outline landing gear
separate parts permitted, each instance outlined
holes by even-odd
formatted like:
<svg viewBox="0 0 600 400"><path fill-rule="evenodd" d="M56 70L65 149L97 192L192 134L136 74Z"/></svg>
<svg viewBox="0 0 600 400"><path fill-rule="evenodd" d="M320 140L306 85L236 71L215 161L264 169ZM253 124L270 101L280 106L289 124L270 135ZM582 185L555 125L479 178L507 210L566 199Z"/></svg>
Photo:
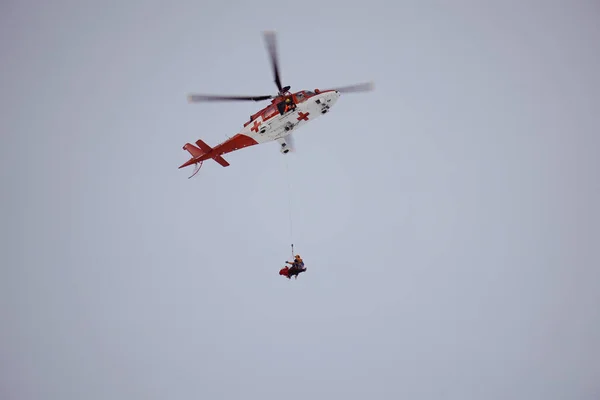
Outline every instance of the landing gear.
<svg viewBox="0 0 600 400"><path fill-rule="evenodd" d="M280 150L282 154L287 154L290 150L287 145L288 144L284 142L284 143L281 144L281 146Z"/></svg>

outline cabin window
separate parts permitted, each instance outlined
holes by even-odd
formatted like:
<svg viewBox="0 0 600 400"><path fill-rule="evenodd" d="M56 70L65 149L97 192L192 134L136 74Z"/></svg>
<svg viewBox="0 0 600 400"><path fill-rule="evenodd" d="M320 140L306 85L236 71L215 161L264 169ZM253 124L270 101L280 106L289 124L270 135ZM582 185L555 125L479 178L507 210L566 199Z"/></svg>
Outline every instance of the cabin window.
<svg viewBox="0 0 600 400"><path fill-rule="evenodd" d="M276 107L271 105L271 106L268 107L263 114L263 120L265 120L277 114L277 110L278 111Z"/></svg>

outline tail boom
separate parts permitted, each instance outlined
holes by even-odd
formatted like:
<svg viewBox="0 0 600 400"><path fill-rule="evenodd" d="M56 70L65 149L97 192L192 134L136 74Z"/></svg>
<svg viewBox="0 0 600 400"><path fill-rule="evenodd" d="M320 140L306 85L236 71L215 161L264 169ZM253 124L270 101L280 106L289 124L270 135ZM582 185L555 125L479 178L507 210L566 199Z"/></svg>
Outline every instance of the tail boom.
<svg viewBox="0 0 600 400"><path fill-rule="evenodd" d="M201 163L206 160L213 159L222 166L226 167L230 165L221 155L253 145L258 144L255 140L248 136L240 134L236 134L234 137L220 144L213 148L200 139L195 142L196 146L187 142L182 149L188 151L192 157L186 162L179 167L179 169L192 165Z"/></svg>

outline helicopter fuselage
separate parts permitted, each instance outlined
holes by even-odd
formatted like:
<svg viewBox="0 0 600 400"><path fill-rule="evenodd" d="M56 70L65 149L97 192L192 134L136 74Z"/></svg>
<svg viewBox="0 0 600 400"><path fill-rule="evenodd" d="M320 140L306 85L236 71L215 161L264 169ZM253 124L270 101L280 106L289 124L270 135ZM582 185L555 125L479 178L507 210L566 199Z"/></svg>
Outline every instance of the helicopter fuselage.
<svg viewBox="0 0 600 400"><path fill-rule="evenodd" d="M286 155L292 148L286 139L291 133L319 116L327 113L340 97L339 90L327 90L323 91L315 90L315 92L309 91L300 91L293 94L274 99L270 105L251 116L250 121L246 122L241 131L229 139L213 148L201 140L197 140L195 144L187 143L183 146L184 150L188 151L192 157L178 168L183 168L195 164L197 167L192 176L196 174L203 161L213 159L218 163L225 167L230 165L222 156L222 155L251 146L272 141L278 141L280 145L280 152ZM289 98L290 102L287 109L285 99Z"/></svg>
<svg viewBox="0 0 600 400"><path fill-rule="evenodd" d="M285 107L285 103L280 101L274 102L260 112L253 115L251 120L246 123L244 128L238 133L248 137L258 144L278 140L282 146L282 153L287 153L289 149L284 149L286 143L282 139L306 124L310 121L328 112L332 106L336 103L340 96L339 92L332 90L320 92L304 91L297 92L293 94L294 108L281 114L281 107Z"/></svg>
<svg viewBox="0 0 600 400"><path fill-rule="evenodd" d="M230 166L229 162L221 156L247 147L278 140L280 147L280 152L285 154L293 149L293 138L292 133L312 120L328 112L337 101L341 93L361 92L373 90L373 82L365 82L353 85L339 86L325 90L303 90L290 93L290 85L282 85L279 69L279 65L276 48L276 36L274 31L265 31L264 36L268 52L275 85L278 90L277 95L264 95L254 96L200 94L196 93L188 94L188 102L193 103L208 101L258 101L271 100L271 104L252 115L239 132L227 140L213 147L200 139L193 143L186 143L182 148L192 156L178 168L194 165L197 166L192 176L196 174L205 160L211 159L224 167Z"/></svg>

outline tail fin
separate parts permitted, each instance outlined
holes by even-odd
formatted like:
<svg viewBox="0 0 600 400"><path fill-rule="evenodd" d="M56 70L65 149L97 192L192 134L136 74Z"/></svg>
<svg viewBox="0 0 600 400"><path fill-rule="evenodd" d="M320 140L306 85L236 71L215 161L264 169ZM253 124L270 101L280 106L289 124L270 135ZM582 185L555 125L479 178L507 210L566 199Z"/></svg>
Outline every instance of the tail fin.
<svg viewBox="0 0 600 400"><path fill-rule="evenodd" d="M199 138L196 142L196 143L201 150L206 154L210 153L214 149L200 139ZM217 156L210 157L212 158L218 163L224 167L226 167L230 165L224 158L219 155L215 155Z"/></svg>
<svg viewBox="0 0 600 400"><path fill-rule="evenodd" d="M188 151L192 157L199 157L206 153L192 144L188 143L186 143L183 147L183 149Z"/></svg>
<svg viewBox="0 0 600 400"><path fill-rule="evenodd" d="M183 147L183 149L188 151L194 158L202 156L209 153L214 149L203 141L199 139L196 142L197 147L192 144L188 143L186 143Z"/></svg>
<svg viewBox="0 0 600 400"><path fill-rule="evenodd" d="M210 154L214 149L203 141L199 139L196 142L197 147L190 143L186 143L183 147L183 149L189 152L192 157L178 168L183 168L194 164L198 164L205 160L209 158L213 159L222 166L226 167L230 165L223 157L216 153L214 155Z"/></svg>

